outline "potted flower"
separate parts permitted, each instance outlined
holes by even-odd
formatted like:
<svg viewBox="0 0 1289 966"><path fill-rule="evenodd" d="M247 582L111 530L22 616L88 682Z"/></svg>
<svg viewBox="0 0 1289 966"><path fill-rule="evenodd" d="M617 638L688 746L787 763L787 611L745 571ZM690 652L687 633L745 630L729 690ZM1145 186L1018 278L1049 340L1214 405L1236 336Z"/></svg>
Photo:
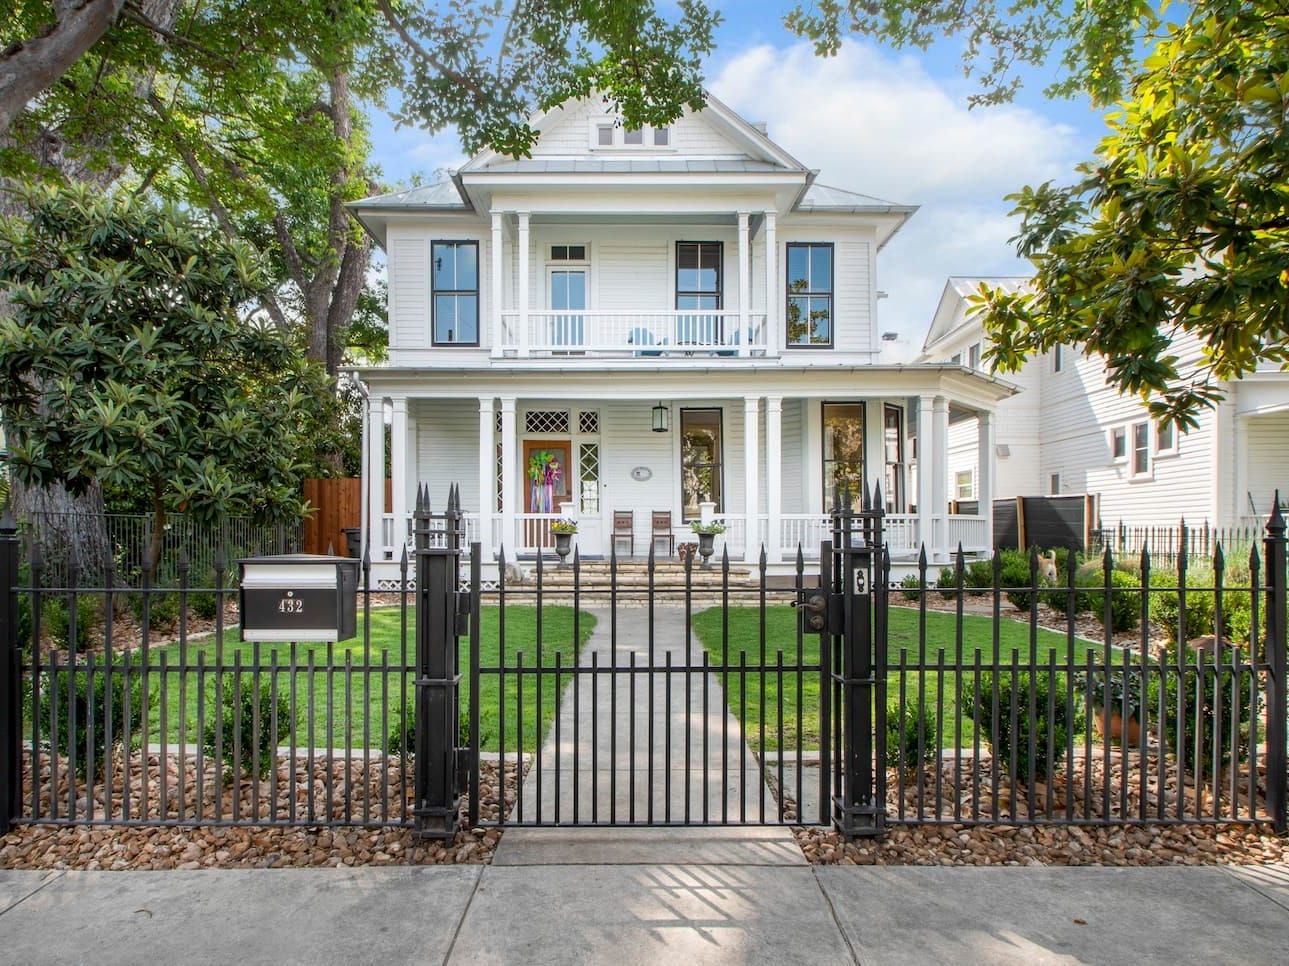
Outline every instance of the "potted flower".
<svg viewBox="0 0 1289 966"><path fill-rule="evenodd" d="M550 528L555 537L555 550L560 559L560 567L566 566L566 559L571 551L571 537L578 532L578 522L570 518L560 518L550 523Z"/></svg>
<svg viewBox="0 0 1289 966"><path fill-rule="evenodd" d="M690 527L692 532L698 535L699 539L698 553L703 557L702 568L710 568L710 558L714 552L714 537L725 532L726 528L724 524L715 520L704 521L700 520L691 521Z"/></svg>

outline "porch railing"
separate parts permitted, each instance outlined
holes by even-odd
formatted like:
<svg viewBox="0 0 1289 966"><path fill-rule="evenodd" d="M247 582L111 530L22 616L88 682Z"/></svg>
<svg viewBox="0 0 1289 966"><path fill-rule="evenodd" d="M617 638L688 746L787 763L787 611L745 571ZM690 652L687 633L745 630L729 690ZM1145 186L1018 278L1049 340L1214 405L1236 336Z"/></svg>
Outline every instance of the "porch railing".
<svg viewBox="0 0 1289 966"><path fill-rule="evenodd" d="M764 314L750 314L744 326L738 312L721 310L640 312L532 310L528 312L526 333L521 329L520 312L502 312L500 349L507 352L525 350L537 355L612 355L652 359L697 357L733 357L765 354L768 344Z"/></svg>

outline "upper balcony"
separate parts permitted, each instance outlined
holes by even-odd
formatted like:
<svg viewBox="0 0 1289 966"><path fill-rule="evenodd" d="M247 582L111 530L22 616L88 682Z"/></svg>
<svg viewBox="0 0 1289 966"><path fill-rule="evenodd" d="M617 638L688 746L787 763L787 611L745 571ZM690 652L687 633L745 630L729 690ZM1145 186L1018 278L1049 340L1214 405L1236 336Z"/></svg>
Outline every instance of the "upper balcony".
<svg viewBox="0 0 1289 966"><path fill-rule="evenodd" d="M526 314L519 311L500 312L500 330L493 341L493 358L578 356L608 358L671 359L765 357L770 350L765 314L722 310L624 311L529 310Z"/></svg>

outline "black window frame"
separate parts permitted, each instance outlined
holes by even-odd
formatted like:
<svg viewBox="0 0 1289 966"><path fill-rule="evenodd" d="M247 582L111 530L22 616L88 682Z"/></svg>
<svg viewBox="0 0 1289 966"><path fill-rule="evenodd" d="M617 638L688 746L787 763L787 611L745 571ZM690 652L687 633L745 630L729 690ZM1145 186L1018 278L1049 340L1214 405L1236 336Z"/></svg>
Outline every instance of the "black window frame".
<svg viewBox="0 0 1289 966"><path fill-rule="evenodd" d="M863 491L866 485L867 460L867 430L868 422L867 403L862 400L825 400L820 403L821 461L823 496L823 507L828 508L833 506L833 475L830 471L830 465L838 463L852 464L858 461L859 467L858 477L859 481L858 492L851 492L851 508L858 510L862 507ZM860 416L860 443L858 460L840 460L828 457L827 452L828 430L828 410L830 406L858 407Z"/></svg>
<svg viewBox="0 0 1289 966"><path fill-rule="evenodd" d="M788 242L785 247L784 270L785 284L784 323L785 348L806 350L831 349L835 346L837 320L835 291L836 281L836 261L835 244L831 242ZM801 343L791 341L789 326L791 322L791 306L793 297L827 298L829 317L829 338L827 342L813 342ZM831 286L826 290L811 290L792 291L791 264L791 253L794 248L827 248L829 252ZM810 262L810 257L807 253L807 266Z"/></svg>
<svg viewBox="0 0 1289 966"><path fill-rule="evenodd" d="M688 466L713 468L713 475L715 512L723 514L725 510L724 463L724 411L722 407L681 407L680 412L680 444L681 503L682 523L699 519L699 512L696 507L691 514L685 500L685 471ZM690 463L686 461L684 447L686 423L688 417L695 413L710 414L714 413L716 417L716 459L710 462Z"/></svg>
<svg viewBox="0 0 1289 966"><path fill-rule="evenodd" d="M431 344L436 347L479 347L481 343L482 315L482 304L480 294L480 280L482 265L480 259L480 242L474 239L433 239L430 246L431 304ZM437 318L438 296L469 296L474 295L476 308L475 329L475 337L473 341L442 341L438 340ZM473 289L437 289L436 284L436 275L434 263L436 257L435 250L440 246L468 246L474 247L475 253L475 284Z"/></svg>
<svg viewBox="0 0 1289 966"><path fill-rule="evenodd" d="M720 311L724 309L724 243L719 241L704 241L678 240L675 244L675 259L673 279L674 287L674 308L679 311ZM701 290L681 290L680 285L680 254L682 246L700 245L699 265L702 265L701 246L714 246L717 252L716 275L716 292ZM684 296L709 296L715 294L717 305L713 308L682 308L679 303Z"/></svg>

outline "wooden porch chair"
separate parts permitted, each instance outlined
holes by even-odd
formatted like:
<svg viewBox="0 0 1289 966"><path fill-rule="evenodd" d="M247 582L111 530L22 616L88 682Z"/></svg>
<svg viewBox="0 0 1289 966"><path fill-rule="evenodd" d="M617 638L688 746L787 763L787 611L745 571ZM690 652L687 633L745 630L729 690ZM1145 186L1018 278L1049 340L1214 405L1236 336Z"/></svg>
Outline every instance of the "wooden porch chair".
<svg viewBox="0 0 1289 966"><path fill-rule="evenodd" d="M657 548L661 542L665 542L668 556L674 555L675 549L675 538L672 528L671 513L668 509L664 511L652 511L652 532L651 536L652 546Z"/></svg>
<svg viewBox="0 0 1289 966"><path fill-rule="evenodd" d="M613 511L613 527L611 536L613 548L616 552L619 540L627 540L628 555L634 555L634 536L633 511Z"/></svg>

